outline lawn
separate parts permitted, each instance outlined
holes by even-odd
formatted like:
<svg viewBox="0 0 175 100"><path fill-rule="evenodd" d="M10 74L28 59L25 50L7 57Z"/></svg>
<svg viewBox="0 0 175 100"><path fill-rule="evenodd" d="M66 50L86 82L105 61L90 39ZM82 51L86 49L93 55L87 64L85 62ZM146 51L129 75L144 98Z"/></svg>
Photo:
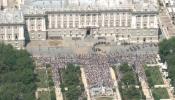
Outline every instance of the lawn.
<svg viewBox="0 0 175 100"><path fill-rule="evenodd" d="M38 100L50 100L50 96L49 91L41 91L40 93L39 91L38 98L39 96Z"/></svg>
<svg viewBox="0 0 175 100"><path fill-rule="evenodd" d="M42 91L38 92L38 100L56 100L55 90L54 85L54 83L52 79L52 71L50 65L45 69L36 69L37 79L38 80L37 83L36 82L38 88L48 88L49 87L50 88L50 92L48 91ZM47 73L46 75L46 71L47 69ZM47 75L48 73L48 77Z"/></svg>
<svg viewBox="0 0 175 100"><path fill-rule="evenodd" d="M130 66L126 63L125 63L120 66L119 67L120 74L122 75L120 82L118 83L119 85L119 89L122 99L123 100L141 100L141 99L143 100L145 97L143 93L141 88L136 88L135 85L139 85L139 84L136 73L134 73L131 66Z"/></svg>
<svg viewBox="0 0 175 100"><path fill-rule="evenodd" d="M155 100L165 99L169 99L169 96L167 91L166 88L155 88L153 89L152 90L153 96Z"/></svg>
<svg viewBox="0 0 175 100"><path fill-rule="evenodd" d="M39 81L37 83L37 87L42 88L47 88L48 87L47 78L46 72L45 69L38 69L36 70L37 74L37 78Z"/></svg>
<svg viewBox="0 0 175 100"><path fill-rule="evenodd" d="M142 89L136 88L132 86L133 87L124 87L126 88L122 87L124 88L120 87L120 91L122 98L122 100L142 100L140 99L144 100L145 97L142 91L140 90Z"/></svg>
<svg viewBox="0 0 175 100"><path fill-rule="evenodd" d="M61 70L61 85L60 85L62 93L63 93L64 98L66 98L66 100L78 100L80 96L81 97L85 97L84 92L84 88L83 84L81 80L81 74L80 67L78 66L73 65L75 64L69 64L68 63L67 68Z"/></svg>
<svg viewBox="0 0 175 100"><path fill-rule="evenodd" d="M162 85L163 84L163 80L161 74L159 70L159 67L149 67L145 66L145 71L148 81L150 87L153 87L155 85Z"/></svg>

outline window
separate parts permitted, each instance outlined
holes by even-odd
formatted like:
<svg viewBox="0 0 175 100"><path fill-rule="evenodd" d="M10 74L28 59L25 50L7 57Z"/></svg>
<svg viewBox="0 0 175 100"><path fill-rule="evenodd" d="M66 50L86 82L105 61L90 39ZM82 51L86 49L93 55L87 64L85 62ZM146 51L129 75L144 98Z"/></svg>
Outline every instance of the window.
<svg viewBox="0 0 175 100"><path fill-rule="evenodd" d="M19 39L18 38L17 34L16 36L15 34L15 40Z"/></svg>
<svg viewBox="0 0 175 100"><path fill-rule="evenodd" d="M143 24L144 28L147 28L147 24L145 23Z"/></svg>
<svg viewBox="0 0 175 100"><path fill-rule="evenodd" d="M43 19L39 18L36 20L40 20L39 21Z"/></svg>
<svg viewBox="0 0 175 100"><path fill-rule="evenodd" d="M38 34L38 37L41 38L41 36L42 35Z"/></svg>
<svg viewBox="0 0 175 100"><path fill-rule="evenodd" d="M41 30L41 27L39 25L38 30L42 31Z"/></svg>
<svg viewBox="0 0 175 100"><path fill-rule="evenodd" d="M137 17L141 17L139 14Z"/></svg>
<svg viewBox="0 0 175 100"><path fill-rule="evenodd" d="M31 30L34 30L34 27L32 25Z"/></svg>
<svg viewBox="0 0 175 100"><path fill-rule="evenodd" d="M147 15L142 16L145 17L147 17Z"/></svg>
<svg viewBox="0 0 175 100"><path fill-rule="evenodd" d="M128 35L128 38L130 38L130 35Z"/></svg>

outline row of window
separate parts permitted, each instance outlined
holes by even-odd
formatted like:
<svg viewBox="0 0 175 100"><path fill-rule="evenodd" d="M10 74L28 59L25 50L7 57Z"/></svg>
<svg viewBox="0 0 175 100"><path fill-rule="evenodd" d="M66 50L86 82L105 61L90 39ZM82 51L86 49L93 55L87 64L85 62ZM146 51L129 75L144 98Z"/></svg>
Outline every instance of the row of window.
<svg viewBox="0 0 175 100"><path fill-rule="evenodd" d="M1 26L0 29L6 29L4 28L8 29L12 29L12 27L15 29L18 29L18 26L5 26Z"/></svg>
<svg viewBox="0 0 175 100"><path fill-rule="evenodd" d="M72 13L68 14L59 14L55 15L57 14L52 14L51 17L60 16L64 16L62 17L68 16L72 16L70 17L75 16L87 16L88 17L93 16L91 17L99 16L103 16L101 15L108 16L115 16L113 15L119 16L119 15L123 16L128 15L128 16L132 14L128 13L123 13L125 12L121 13L106 13L98 14L100 13L96 14L77 14L79 13L75 14L70 14Z"/></svg>
<svg viewBox="0 0 175 100"><path fill-rule="evenodd" d="M41 21L42 21L42 18L28 18L32 21L36 21L34 20ZM27 20L27 19L26 18L26 20Z"/></svg>
<svg viewBox="0 0 175 100"><path fill-rule="evenodd" d="M55 18L57 17L52 17L52 18L48 20L53 21L55 21L53 22L58 21L63 21L61 20L66 21L71 21L76 20L74 21L79 21L79 17L77 17L79 16L75 17L75 19L72 17L65 17L61 18L63 17L59 17ZM92 22L93 21L96 21L98 17L98 20L102 20L102 17L96 16L97 17L92 17ZM85 19L90 21L91 19L91 18L87 17L86 18L84 17L80 17L80 20L85 20ZM103 18L106 20L114 20L114 17L110 17L110 19L108 16ZM126 20L126 16L122 16L121 19L122 20ZM129 16L128 15L127 20L131 20L131 16ZM120 17L116 17L115 20L120 20Z"/></svg>
<svg viewBox="0 0 175 100"><path fill-rule="evenodd" d="M37 37L33 35L32 34L31 39L33 39L37 38L41 39L41 35L39 33Z"/></svg>
<svg viewBox="0 0 175 100"><path fill-rule="evenodd" d="M149 21L151 23L153 23L155 19L153 18L155 17L151 17L150 16ZM139 23L141 23L141 19L141 18L136 17L136 21ZM143 22L147 22L148 20L147 18L143 18L142 22L143 20Z"/></svg>
<svg viewBox="0 0 175 100"><path fill-rule="evenodd" d="M28 19L30 22L27 21L27 18L26 20L27 26L29 23L30 30L33 31L36 29L34 28L36 25L37 29L37 30L41 30L42 24L42 20L44 19L40 18L31 18L29 19Z"/></svg>
<svg viewBox="0 0 175 100"><path fill-rule="evenodd" d="M136 28L141 28L141 23L137 22L136 24ZM148 28L147 24L148 26L148 24L144 22L143 24L142 22L143 28ZM149 25L149 26L153 27L151 26L154 25L154 22L150 22Z"/></svg>
<svg viewBox="0 0 175 100"><path fill-rule="evenodd" d="M127 21L122 21L121 25L119 24L121 23L117 20L116 22L110 21L105 20L104 22L104 26L106 27L111 26L109 27L113 27L115 23L115 26L126 26L131 26L131 21L125 22ZM102 26L102 22L101 21L97 22L92 22L91 24L90 20L88 23L88 20L85 24L85 22L80 22L80 24L79 26L79 22L75 22L75 27L77 27L87 25L95 25ZM74 27L73 22L63 22L63 28L68 28L66 27L73 28ZM62 22L60 22L56 24L57 23L53 22L52 23L50 28L62 28L62 24L61 26Z"/></svg>
<svg viewBox="0 0 175 100"><path fill-rule="evenodd" d="M5 39L5 35L0 35L0 39L4 40ZM12 35L7 35L7 39L10 40L12 39ZM18 40L18 35L15 35L14 38L16 40Z"/></svg>
<svg viewBox="0 0 175 100"><path fill-rule="evenodd" d="M42 31L42 27L41 26L37 26L39 27L36 27L36 31ZM35 27L33 26L29 27L30 29L30 31L35 31Z"/></svg>

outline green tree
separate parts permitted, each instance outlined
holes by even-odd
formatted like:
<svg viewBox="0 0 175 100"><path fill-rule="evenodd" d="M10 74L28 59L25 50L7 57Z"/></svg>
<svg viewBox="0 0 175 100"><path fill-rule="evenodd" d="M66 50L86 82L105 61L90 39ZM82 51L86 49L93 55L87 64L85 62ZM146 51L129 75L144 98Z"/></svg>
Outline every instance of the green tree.
<svg viewBox="0 0 175 100"><path fill-rule="evenodd" d="M36 78L35 77L34 70L35 64L34 66L32 58L30 58L30 54L25 50L18 50L14 49L11 45L0 44L0 100L35 100L35 95L34 95L36 88L35 82Z"/></svg>
<svg viewBox="0 0 175 100"><path fill-rule="evenodd" d="M159 53L162 61L165 62L166 61L168 66L169 78L171 78L172 81L171 82L174 87L175 87L175 38L172 38L168 40L163 40L163 41L159 43Z"/></svg>
<svg viewBox="0 0 175 100"><path fill-rule="evenodd" d="M80 96L81 97L82 96L84 91L84 87L81 81L81 74L80 67L78 66L76 66L72 64L68 64L66 69L64 69L60 72L62 73L61 75L62 77L61 90L63 92L64 96L66 99L67 100L78 100Z"/></svg>

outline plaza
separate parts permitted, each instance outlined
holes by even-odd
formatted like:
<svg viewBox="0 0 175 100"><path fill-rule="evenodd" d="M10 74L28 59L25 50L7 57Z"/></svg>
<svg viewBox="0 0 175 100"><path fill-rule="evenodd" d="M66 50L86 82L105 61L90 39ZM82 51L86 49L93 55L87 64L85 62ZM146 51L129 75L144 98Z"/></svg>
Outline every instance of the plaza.
<svg viewBox="0 0 175 100"><path fill-rule="evenodd" d="M24 0L18 1L16 6L11 5L8 0L4 0L0 2L1 7L0 14L0 42L7 44L9 44L18 49L26 49L31 54L30 56L38 63L42 66L46 67L43 71L42 69L37 69L38 76L41 82L37 83L39 95L50 95L47 88L48 82L45 81L48 80L47 71L46 65L50 65L50 70L52 74L49 76L53 79L54 85L53 87L56 94L57 100L63 100L66 94L63 90L61 86L64 77L61 71L65 70L70 63L74 66L80 66L81 75L78 76L80 83L82 82L85 89L84 93L82 97L87 97L87 100L109 99L116 100L122 100L122 93L119 88L123 78L126 73L117 72L117 69L123 64L127 63L131 70L130 70L132 77L137 83L133 84L125 85L126 87L132 85L139 95L135 97L142 100L144 96L148 100L153 100L156 94L155 91L161 92L166 89L160 90L152 89L150 86L149 80L154 80L154 77L162 77L160 73L156 70L159 75L152 74L152 76L148 77L144 70L145 65L158 66L159 62L158 58L159 56L159 51L160 27L161 29L159 14L159 6L157 0ZM163 85L164 83L162 79L160 83L155 80L153 85ZM127 93L131 88L122 89ZM66 92L70 89L65 88ZM152 69L146 69L151 72ZM43 93L39 91L43 89ZM169 96L165 96L162 98L166 98ZM77 74L75 73L71 75Z"/></svg>
<svg viewBox="0 0 175 100"><path fill-rule="evenodd" d="M31 46L28 50L33 56L35 58L39 61L43 63L47 63L51 64L53 69L54 69L55 74L53 75L57 75L59 76L55 76L54 81L56 85L57 83L56 87L59 87L60 81L59 70L66 67L68 63L69 64L77 64L81 66L81 67L84 71L84 77L87 85L86 85L85 89L90 98L90 99L87 100L92 100L98 97L103 96L109 96L115 98L116 100L120 100L120 94L119 92L115 92L114 93L113 88L119 89L118 88L115 82L119 80L114 81L112 78L110 68L111 67L115 65L121 64L126 62L131 65L134 65L134 73L138 74L139 81L147 81L143 68L145 64L157 64L157 59L156 61L158 50L157 44L141 44L143 45L137 44L124 45L112 44L108 44L109 48L107 49L102 49L105 47L104 44L99 44L98 47L99 48L106 52L95 51L93 50L92 49L96 43L86 43L89 44L93 44L87 46L81 44L87 44L82 42L77 42L79 43L72 43L70 47L69 48L57 47L47 47L44 45L40 45L40 48L35 48L31 49ZM88 48L83 53L81 48L82 48ZM83 46L77 46L77 44L78 44ZM152 49L151 52L147 50ZM148 89L148 87L145 88Z"/></svg>

